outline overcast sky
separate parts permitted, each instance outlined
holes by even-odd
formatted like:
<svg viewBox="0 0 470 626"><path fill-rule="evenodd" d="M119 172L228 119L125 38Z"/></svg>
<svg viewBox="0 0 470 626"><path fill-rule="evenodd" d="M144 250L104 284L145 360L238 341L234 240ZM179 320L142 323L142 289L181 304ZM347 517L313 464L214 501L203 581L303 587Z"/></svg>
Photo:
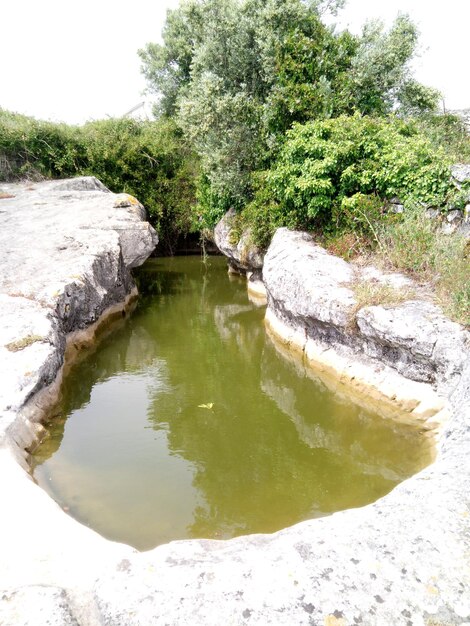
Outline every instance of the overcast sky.
<svg viewBox="0 0 470 626"><path fill-rule="evenodd" d="M178 6L179 0L132 0L127 3L107 0L84 0L74 3L63 0L3 0L1 9L2 27L0 37L0 107L45 119L78 123L91 119L122 115L143 100L144 81L140 74L137 50L150 41L157 41L168 9ZM421 31L421 55L415 64L415 75L421 82L438 88L444 93L446 108L470 108L470 82L468 76L470 57L470 0L447 0L443 3L432 0L350 0L340 16L340 24L358 33L365 19L379 17L389 25L398 12L409 13Z"/></svg>

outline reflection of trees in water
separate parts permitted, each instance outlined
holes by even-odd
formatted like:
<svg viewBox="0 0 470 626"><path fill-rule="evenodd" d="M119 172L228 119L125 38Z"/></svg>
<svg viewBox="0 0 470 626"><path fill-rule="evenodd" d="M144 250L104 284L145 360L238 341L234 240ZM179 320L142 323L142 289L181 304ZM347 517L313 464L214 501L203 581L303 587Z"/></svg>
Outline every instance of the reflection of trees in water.
<svg viewBox="0 0 470 626"><path fill-rule="evenodd" d="M118 374L145 372L152 386L152 368L165 371L166 391L155 381L147 417L150 426L156 430L165 429L170 453L189 461L194 468L193 484L200 497L189 531L192 536L230 536L251 532L267 532L325 512L364 504L388 491L397 479L415 470L420 449L416 439L402 436L400 428L375 420L364 410L351 408L348 402L328 393L321 383L306 379L305 372L279 356L265 336L262 320L263 311L248 304L245 291L238 282L230 282L221 264L208 274L202 264L177 260L150 262L136 273L141 296L130 323L123 319L112 334L102 339L99 348L71 368L55 411L59 415L47 446L42 446L40 460L48 458L60 445L64 428L64 416L89 402L93 386ZM211 410L197 407L204 403L214 403Z"/></svg>
<svg viewBox="0 0 470 626"><path fill-rule="evenodd" d="M429 462L430 445L419 436L418 430L397 421L382 418L353 403L346 395L332 394L318 378L308 375L299 358L297 364L293 360L279 359L280 367L272 355L275 348L269 340L264 351L262 363L262 389L293 422L301 439L311 448L325 448L356 468L362 474L377 475L396 484L413 474L417 469ZM308 397L317 397L318 409L313 413L308 405ZM288 378L295 378L295 385L285 386Z"/></svg>
<svg viewBox="0 0 470 626"><path fill-rule="evenodd" d="M88 404L94 387L123 372L134 373L151 370L153 366L160 369L164 366L158 358L158 349L151 336L145 328L133 321L130 325L123 320L114 324L113 331L90 349L85 349L86 355L80 355L80 359L69 367L60 389L58 398L49 411L49 417L45 424L49 435L34 454L32 468L48 459L57 451L61 444L67 419L72 413Z"/></svg>
<svg viewBox="0 0 470 626"><path fill-rule="evenodd" d="M276 374L289 389L297 375L286 368L271 349L266 357L264 331L261 323L262 313L245 304L211 305L208 309L212 316L199 317L184 355L194 366L193 382L179 381L176 395L156 399L154 415L169 414L173 416L168 422L168 444L171 450L194 464L197 469L193 483L204 500L196 510L190 532L193 536L212 536L214 527L223 536L276 529L314 514L313 507L317 512L331 510L330 498L321 498L330 472L338 473L336 465L343 462L321 448L315 453L299 439L298 432L279 405L259 392L266 363L272 363ZM166 357L171 380L178 368L176 361L182 356L176 353L174 363ZM214 403L213 410L198 409L197 390L200 402ZM222 353L220 359L214 360L214 354Z"/></svg>
<svg viewBox="0 0 470 626"><path fill-rule="evenodd" d="M180 272L165 273L155 271L150 263L150 270L145 266L136 271L136 278L141 294L139 301L131 316L126 318L116 317L106 323L96 342L90 346L82 348L76 358L75 362L66 368L66 373L56 402L50 407L48 419L45 424L49 434L32 459L32 468L50 458L58 449L62 441L67 418L72 412L81 408L90 402L93 387L123 372L133 373L150 369L158 358L158 345L152 337L152 329L146 324L145 311L156 295L165 296L182 290L185 282L185 275Z"/></svg>
<svg viewBox="0 0 470 626"><path fill-rule="evenodd" d="M288 510L286 524L306 512L304 504L293 501L289 507L291 475L300 469L292 467L291 452L285 442L291 438L295 442L297 435L289 423L277 429L273 425L272 414L273 404L259 395L259 375L264 336L262 321L263 312L246 304L246 295L238 290L233 294L227 294L226 276L222 276L223 288L215 291L209 286L188 320L185 298L172 307L172 319L185 315L187 327L181 336L190 337L185 346L175 350L164 350L168 367L170 383L175 393L155 399L153 414L155 427L159 428L161 415L168 415L168 443L170 450L191 462L197 468L193 483L202 497L202 504L195 512L195 519L189 534L196 536L212 536L214 527L218 527L222 535L227 536L279 526L281 516ZM182 359L193 365L189 377L187 369L181 370ZM211 402L213 410L199 408L198 404Z"/></svg>
<svg viewBox="0 0 470 626"><path fill-rule="evenodd" d="M179 403L173 419L169 421L168 442L170 449L194 464L197 469L193 483L204 499L194 513L194 521L189 530L192 536L213 536L214 528L218 528L218 536L231 536L248 532L273 530L296 521L342 508L365 504L386 493L401 479L411 474L417 467L422 451L410 431L375 418L365 411L328 392L320 382L316 384L280 357L266 340L261 322L262 315L244 302L214 305L208 298L215 325L209 317L201 318L193 333L185 354L195 368L193 384L200 390L199 402L214 402L213 410L197 409L194 390L181 383L178 389ZM213 353L223 352L223 359L214 361ZM213 382L206 387L204 377ZM170 373L174 369L168 361Z"/></svg>

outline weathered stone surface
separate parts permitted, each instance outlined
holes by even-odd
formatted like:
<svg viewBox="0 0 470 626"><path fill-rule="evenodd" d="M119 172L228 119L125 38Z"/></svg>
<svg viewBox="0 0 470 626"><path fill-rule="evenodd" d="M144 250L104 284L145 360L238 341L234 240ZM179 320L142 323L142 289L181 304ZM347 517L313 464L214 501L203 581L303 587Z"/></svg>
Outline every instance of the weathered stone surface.
<svg viewBox="0 0 470 626"><path fill-rule="evenodd" d="M449 211L446 216L446 220L448 223L452 223L456 222L458 223L462 221L463 219L463 212L459 210L455 209L450 211Z"/></svg>
<svg viewBox="0 0 470 626"><path fill-rule="evenodd" d="M0 446L0 555L0 622L13 626L23 624L68 624L118 626L254 624L307 625L429 626L433 624L463 625L470 622L470 516L468 494L470 479L470 363L467 358L458 371L453 371L451 353L459 343L462 331L454 325L441 326L434 309L425 304L414 310L421 328L419 342L404 321L394 328L387 309L373 307L363 310L363 341L378 344L386 337L440 365L435 374L437 387L445 394L450 416L438 442L437 462L395 488L388 496L371 505L295 525L272 535L253 535L226 541L179 541L142 553L108 541L71 519L27 477L12 456L5 437ZM339 309L352 307L353 293L342 283L351 276L349 266L320 251L306 236L281 231L266 259L269 307L276 306L276 288L281 295L278 311L286 322L308 323L291 330L308 344L307 333L319 323L331 343L322 352L335 351L346 359L351 347L335 339L351 333ZM63 338L64 324L61 315L56 316L53 296L43 304L35 299L32 283L28 296L7 296L5 303L17 298L32 318L17 333ZM378 357L362 355L357 344L353 365L359 371L372 361L378 377L391 370L400 382L425 390L431 386L406 380ZM216 322L223 331L238 310L228 306L215 312ZM291 400L266 377L266 390L280 406ZM312 433L301 423L295 425L305 441L317 442L328 433ZM82 282L69 283L71 303L83 287ZM12 355L24 354L48 342L38 341ZM41 276L35 276L45 299L49 293ZM12 327L1 336L8 342L17 339ZM35 318L48 303L53 316ZM96 256L108 253L99 240ZM81 258L82 248L76 247L75 262ZM271 276L275 271L285 273L284 278ZM19 375L24 365L12 364ZM310 314L322 316L314 325ZM20 419L15 411L9 411L16 423ZM34 367L48 357L45 351ZM291 281L290 298L287 286L287 275Z"/></svg>
<svg viewBox="0 0 470 626"><path fill-rule="evenodd" d="M0 604L0 624L20 626L79 626L79 622L74 617L66 595L65 590L56 587L40 586L32 586L5 593Z"/></svg>
<svg viewBox="0 0 470 626"><path fill-rule="evenodd" d="M111 305L123 301L134 285L129 269L142 263L156 246L156 232L130 209L113 207L115 196L93 176L68 180L18 185L2 185L14 197L0 200L0 247L2 251L0 279L0 311L2 319L0 330L0 374L5 383L0 389L0 410L18 409L34 391L52 382L62 361L65 334L93 323ZM7 344L27 343L22 350L11 351Z"/></svg>
<svg viewBox="0 0 470 626"><path fill-rule="evenodd" d="M410 279L396 274L384 275L372 268L355 268L344 261L329 254L314 243L308 235L279 228L266 255L263 273L270 308L278 318L309 338L324 343L326 347L336 344L358 354L364 354L392 367L409 379L424 382L449 381L459 374L468 356L469 334L443 316L439 308L429 302L421 301L408 302L392 307L366 307L358 312L351 284L357 280L374 280L388 283L397 288L410 286ZM355 318L359 332L351 332L351 325Z"/></svg>
<svg viewBox="0 0 470 626"><path fill-rule="evenodd" d="M467 238L468 234L468 226L466 216L466 212L457 209L453 209L445 215L445 221L441 224L441 229L444 234L449 235L456 233Z"/></svg>
<svg viewBox="0 0 470 626"><path fill-rule="evenodd" d="M269 305L274 306L283 318L289 319L293 317L298 318L300 327L308 328L313 320L318 321L318 331L322 332L320 325L343 329L350 324L351 311L355 305L354 294L348 285L354 278L354 271L345 261L331 255L322 248L314 244L312 238L306 233L290 231L286 229L278 229L266 254L263 270L263 276L267 292Z"/></svg>
<svg viewBox="0 0 470 626"><path fill-rule="evenodd" d="M431 208L426 209L425 213L426 217L430 218L431 219L435 219L439 217L440 215L440 210L436 208L431 207Z"/></svg>
<svg viewBox="0 0 470 626"><path fill-rule="evenodd" d="M257 306L265 306L267 303L267 298L266 289L263 282L262 278L262 274L261 270L256 270L253 272L247 272L247 293L249 298L251 302Z"/></svg>
<svg viewBox="0 0 470 626"><path fill-rule="evenodd" d="M451 167L451 172L454 179L459 183L463 183L470 180L470 164L456 164Z"/></svg>
<svg viewBox="0 0 470 626"><path fill-rule="evenodd" d="M400 214L404 212L404 205L397 199L392 199L390 205L388 209L389 212L395 214Z"/></svg>
<svg viewBox="0 0 470 626"><path fill-rule="evenodd" d="M99 180L93 176L83 176L75 178L67 179L60 181L53 181L48 183L46 188L50 190L51 188L57 191L100 191L106 193L111 193L109 189Z"/></svg>
<svg viewBox="0 0 470 626"><path fill-rule="evenodd" d="M249 230L244 231L237 243L232 243L231 235L233 228L233 221L236 215L236 210L230 209L219 222L215 228L214 233L214 241L221 252L229 258L229 263L234 269L243 273L262 268L263 264L263 252L254 246L250 241L250 234Z"/></svg>
<svg viewBox="0 0 470 626"><path fill-rule="evenodd" d="M366 354L389 364L410 379L434 383L439 379L440 383L450 381L456 376L460 376L463 366L468 359L468 353L470 346L469 335L456 324L446 319L437 307L428 302L413 301L391 308L385 308L380 306L366 307L357 313L357 324L361 334L366 340L363 345L363 349Z"/></svg>

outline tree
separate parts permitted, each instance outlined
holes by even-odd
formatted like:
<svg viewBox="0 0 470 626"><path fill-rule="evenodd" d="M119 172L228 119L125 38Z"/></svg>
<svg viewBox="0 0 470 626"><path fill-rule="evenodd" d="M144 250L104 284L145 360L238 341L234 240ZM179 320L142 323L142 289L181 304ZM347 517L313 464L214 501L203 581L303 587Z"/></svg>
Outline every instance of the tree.
<svg viewBox="0 0 470 626"><path fill-rule="evenodd" d="M191 66L195 51L202 41L205 9L204 4L195 0L186 0L175 10L169 10L162 34L163 44L150 43L138 52L142 62L141 69L147 81L149 90L161 97L157 111L159 115L171 116L175 114L178 96L191 80Z"/></svg>
<svg viewBox="0 0 470 626"><path fill-rule="evenodd" d="M379 21L371 21L365 24L358 48L352 60L348 86L350 101L353 109L369 115L381 115L389 113L399 102L399 94L406 94L406 85L411 85L411 75L409 64L415 53L418 40L418 31L407 15L399 15L389 32L384 32L383 24ZM425 109L429 102L424 99L421 104ZM414 102L419 103L416 98Z"/></svg>
<svg viewBox="0 0 470 626"><path fill-rule="evenodd" d="M346 31L338 33L321 21L325 10L335 11L343 4L341 0L187 0L177 9L169 12L163 35L163 44L150 44L140 53L144 72L151 88L161 95L159 114L174 117L201 159L205 192L198 196L211 198L211 215L216 215L213 204L214 198L223 198L223 206L244 207L253 197L253 176L256 171L268 169L275 159L285 139L285 134L294 123L335 117L342 114L384 115L399 107L404 113L434 107L436 93L411 80L409 62L416 49L417 31L407 16L399 16L388 33L378 22L367 23L360 38Z"/></svg>

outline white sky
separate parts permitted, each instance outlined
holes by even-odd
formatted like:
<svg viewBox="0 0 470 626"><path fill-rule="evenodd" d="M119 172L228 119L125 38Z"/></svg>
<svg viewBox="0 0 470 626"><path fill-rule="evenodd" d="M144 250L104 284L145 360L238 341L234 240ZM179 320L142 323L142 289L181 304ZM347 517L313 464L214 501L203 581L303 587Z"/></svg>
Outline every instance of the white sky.
<svg viewBox="0 0 470 626"><path fill-rule="evenodd" d="M1 8L0 61L0 107L41 118L74 123L111 116L120 116L143 100L144 81L140 74L140 61L135 52L148 42L158 40L167 9L176 7L180 0L131 0L125 3L118 0L81 0L75 3L64 0L3 0ZM416 76L421 82L438 88L444 93L446 108L470 108L470 0L350 0L340 16L340 24L358 33L362 23L369 18L380 17L389 25L398 12L409 13L421 31L421 56L415 64Z"/></svg>

